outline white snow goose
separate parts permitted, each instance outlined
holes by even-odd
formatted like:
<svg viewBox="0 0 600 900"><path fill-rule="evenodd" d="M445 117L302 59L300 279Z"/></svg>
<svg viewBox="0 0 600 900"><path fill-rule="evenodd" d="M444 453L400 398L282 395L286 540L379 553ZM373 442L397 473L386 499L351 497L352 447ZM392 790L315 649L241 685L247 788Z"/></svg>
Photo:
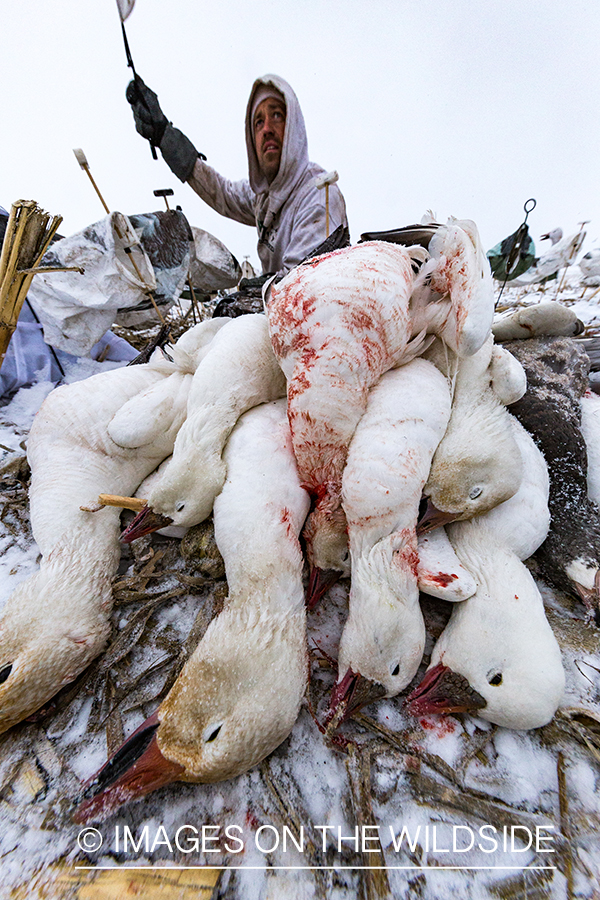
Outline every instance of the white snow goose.
<svg viewBox="0 0 600 900"><path fill-rule="evenodd" d="M490 509L512 496L519 488L523 475L523 464L515 438L511 420L503 401L509 399L513 401L525 391L526 383L521 365L507 365L507 351L496 352L491 335L482 348L472 356L464 359L449 356L437 346L427 354L451 379L454 373L454 397L449 425L433 459L431 471L424 490L427 505L419 524L420 532L460 519L468 519Z"/></svg>
<svg viewBox="0 0 600 900"><path fill-rule="evenodd" d="M545 616L543 602L533 578L521 561L531 555L544 540L549 525L547 468L540 452L523 428L513 419L516 436L529 474L513 497L491 510L469 521L450 524L448 531L458 557L476 581L477 591L463 603L454 605L449 623L434 647L429 668L420 684L409 697L409 708L415 714L432 713L471 712L499 725L519 729L540 727L551 719L559 704L564 688L564 677L559 648Z"/></svg>
<svg viewBox="0 0 600 900"><path fill-rule="evenodd" d="M352 437L342 483L342 502L347 517L351 565L351 581L348 618L341 637L338 660L338 683L331 697L330 715L337 723L374 698L396 695L411 681L418 668L424 650L425 628L419 604L417 539L416 526L422 489L428 474L432 456L445 430L450 413L450 394L446 379L432 364L424 360L416 360L385 374L370 392L367 408Z"/></svg>
<svg viewBox="0 0 600 900"><path fill-rule="evenodd" d="M514 729L528 730L547 724L556 712L563 695L565 679L560 650L545 615L542 599L531 575L515 553L498 539L497 528L483 516L466 522L455 523L449 527L450 536L458 556L477 582L477 592L462 603L454 604L450 621L434 647L429 668L420 684L409 696L409 709L414 714L470 712L493 723Z"/></svg>
<svg viewBox="0 0 600 900"><path fill-rule="evenodd" d="M301 488L291 444L284 400L256 407L241 418L230 437L224 452L228 478L214 505L215 537L225 562L229 593L224 611L214 619L157 713L144 723L90 782L75 817L78 823L106 817L121 804L175 780L206 783L228 779L245 772L273 751L288 736L298 715L307 680L306 617L302 579L303 562L298 537L309 506L308 494Z"/></svg>
<svg viewBox="0 0 600 900"><path fill-rule="evenodd" d="M28 440L28 457L31 468L30 511L33 533L43 557L38 571L17 586L0 614L0 733L35 711L67 683L75 678L102 649L108 636L112 599L111 582L120 557L119 539L120 509L110 506L93 513L79 508L96 501L100 492L130 496L144 478L172 451L175 437L185 415L188 389L192 378L157 351L149 364L120 368L56 389L48 396L34 420ZM116 429L132 446L123 447L114 441L109 430L129 401L139 399L137 424L128 412ZM198 352L215 328L198 328L193 338ZM146 415L158 404L164 415L159 419ZM181 363L190 363L190 339Z"/></svg>
<svg viewBox="0 0 600 900"><path fill-rule="evenodd" d="M211 512L215 498L223 487L227 469L222 458L223 448L239 417L245 412L258 404L285 396L285 380L272 351L265 317L261 314L250 314L226 321L227 325L218 332L194 375L188 401L187 417L177 437L172 458L148 499L147 507L139 513L122 535L123 541L128 542L167 525L189 527L203 521Z"/></svg>

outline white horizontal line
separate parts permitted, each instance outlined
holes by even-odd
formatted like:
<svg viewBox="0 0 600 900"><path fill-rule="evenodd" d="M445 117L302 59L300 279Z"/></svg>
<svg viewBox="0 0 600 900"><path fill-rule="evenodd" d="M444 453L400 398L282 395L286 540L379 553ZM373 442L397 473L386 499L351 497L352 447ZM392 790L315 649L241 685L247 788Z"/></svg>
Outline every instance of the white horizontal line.
<svg viewBox="0 0 600 900"><path fill-rule="evenodd" d="M511 866L468 866L464 867L454 866L320 866L217 866L210 865L202 866L153 866L149 865L139 866L85 866L77 865L73 868L80 870L108 870L117 869L122 870L175 871L211 869L216 870L267 870L322 870L403 870L436 871L446 870L457 871L495 870L526 871L557 871L557 866L527 866L523 867Z"/></svg>

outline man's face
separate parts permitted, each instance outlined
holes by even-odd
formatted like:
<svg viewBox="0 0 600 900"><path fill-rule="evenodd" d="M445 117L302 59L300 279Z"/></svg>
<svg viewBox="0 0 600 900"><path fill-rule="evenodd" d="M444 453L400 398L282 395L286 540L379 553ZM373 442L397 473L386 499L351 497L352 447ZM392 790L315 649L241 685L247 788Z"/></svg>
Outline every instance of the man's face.
<svg viewBox="0 0 600 900"><path fill-rule="evenodd" d="M286 117L286 108L283 102L274 98L267 98L260 103L255 112L253 122L253 129L256 152L260 168L270 184L278 173L281 157L284 136Z"/></svg>

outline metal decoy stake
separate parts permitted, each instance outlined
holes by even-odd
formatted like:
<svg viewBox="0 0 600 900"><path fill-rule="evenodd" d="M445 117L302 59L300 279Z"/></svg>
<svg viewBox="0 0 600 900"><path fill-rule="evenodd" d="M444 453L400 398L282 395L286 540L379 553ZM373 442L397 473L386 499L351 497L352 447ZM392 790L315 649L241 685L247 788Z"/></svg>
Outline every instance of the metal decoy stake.
<svg viewBox="0 0 600 900"><path fill-rule="evenodd" d="M132 11L135 4L135 0L116 0L121 23L121 27L128 67L130 67L132 71L134 81L136 84L140 80L135 69L128 41L124 23ZM151 151L153 159L157 159L156 147L152 140L150 140Z"/></svg>

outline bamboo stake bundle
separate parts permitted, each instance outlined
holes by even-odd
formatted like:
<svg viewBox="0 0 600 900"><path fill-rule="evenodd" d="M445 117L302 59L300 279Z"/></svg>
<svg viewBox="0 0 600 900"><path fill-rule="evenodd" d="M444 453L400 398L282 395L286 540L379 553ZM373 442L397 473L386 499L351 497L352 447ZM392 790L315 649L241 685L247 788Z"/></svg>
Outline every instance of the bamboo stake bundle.
<svg viewBox="0 0 600 900"><path fill-rule="evenodd" d="M61 216L51 216L40 208L35 201L27 201L19 200L12 205L0 258L0 369L3 363L9 343L16 326L26 296L36 270L62 220Z"/></svg>

